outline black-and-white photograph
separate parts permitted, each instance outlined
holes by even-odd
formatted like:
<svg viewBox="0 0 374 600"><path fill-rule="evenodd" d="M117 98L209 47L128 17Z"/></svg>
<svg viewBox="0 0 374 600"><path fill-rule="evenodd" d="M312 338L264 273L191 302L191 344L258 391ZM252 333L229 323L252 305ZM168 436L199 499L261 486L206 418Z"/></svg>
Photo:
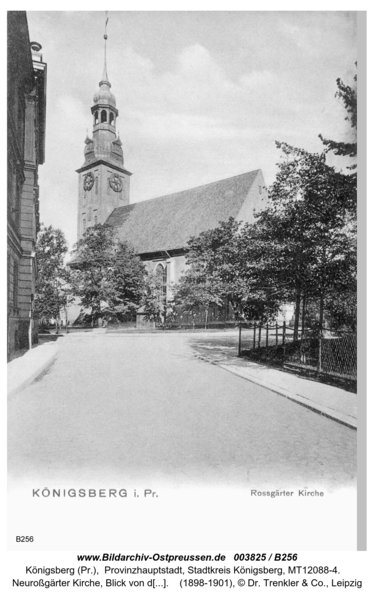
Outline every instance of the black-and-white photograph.
<svg viewBox="0 0 374 600"><path fill-rule="evenodd" d="M62 502L82 503L102 490L108 512L121 501L127 513L151 503L154 520L166 494L183 507L184 494L235 498L252 513L266 511L277 523L300 511L309 517L302 533L295 525L289 539L304 540L306 549L356 549L357 391L357 12L335 11L160 12L63 11L8 11L8 263L7 323L8 381L8 471L11 520L26 505L38 513L61 514L61 529L66 528ZM276 542L285 532L281 524L279 536L271 525L266 540Z"/></svg>

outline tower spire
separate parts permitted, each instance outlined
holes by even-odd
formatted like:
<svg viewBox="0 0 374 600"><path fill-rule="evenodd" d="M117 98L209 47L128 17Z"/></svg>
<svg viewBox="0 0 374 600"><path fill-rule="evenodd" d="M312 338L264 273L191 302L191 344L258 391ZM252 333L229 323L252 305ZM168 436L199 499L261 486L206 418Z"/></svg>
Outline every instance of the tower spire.
<svg viewBox="0 0 374 600"><path fill-rule="evenodd" d="M106 11L106 16L104 38L104 63L102 79L99 84L100 85L105 84L111 87L108 76L107 71L107 52L106 54L107 46L107 41L108 37L107 32L107 26L109 18L108 15L108 11Z"/></svg>
<svg viewBox="0 0 374 600"><path fill-rule="evenodd" d="M91 109L93 129L91 138L87 132L84 144L84 164L77 171L79 175L78 233L78 240L82 237L86 228L98 223L104 223L115 208L129 205L130 172L123 168L123 150L121 139L116 134L116 129L118 114L115 95L112 93L107 71L107 39L108 11L105 16L104 43L104 65L102 79L99 84L99 88L94 94Z"/></svg>

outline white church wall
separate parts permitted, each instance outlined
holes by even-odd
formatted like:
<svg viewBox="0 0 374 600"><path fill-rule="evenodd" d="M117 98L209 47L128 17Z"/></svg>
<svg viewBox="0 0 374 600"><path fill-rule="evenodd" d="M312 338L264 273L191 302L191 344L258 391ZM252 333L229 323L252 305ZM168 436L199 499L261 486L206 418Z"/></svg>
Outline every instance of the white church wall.
<svg viewBox="0 0 374 600"><path fill-rule="evenodd" d="M261 170L260 169L248 193L247 197L242 206L236 218L237 221L241 221L244 223L248 223L253 224L255 221L255 213L258 212L266 207L268 200L267 190L265 185L265 181Z"/></svg>
<svg viewBox="0 0 374 600"><path fill-rule="evenodd" d="M186 264L186 257L187 256L184 255L176 257L173 258L174 272L173 283L177 283L182 275L184 271L185 271L189 268Z"/></svg>

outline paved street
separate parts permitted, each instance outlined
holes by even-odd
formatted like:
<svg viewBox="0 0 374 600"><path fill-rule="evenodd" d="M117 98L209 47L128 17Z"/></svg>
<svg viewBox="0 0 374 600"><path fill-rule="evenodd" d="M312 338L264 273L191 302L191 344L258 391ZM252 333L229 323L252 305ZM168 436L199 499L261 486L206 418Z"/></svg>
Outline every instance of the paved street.
<svg viewBox="0 0 374 600"><path fill-rule="evenodd" d="M161 480L174 485L201 485L213 483L227 485L299 486L332 490L355 483L356 453L356 432L304 408L273 392L195 358L191 344L192 334L163 334L121 335L92 333L70 334L62 341L57 359L37 380L9 401L9 470L11 477L19 479L48 477L48 481L95 481L113 483L116 479L125 485L139 481L150 485Z"/></svg>

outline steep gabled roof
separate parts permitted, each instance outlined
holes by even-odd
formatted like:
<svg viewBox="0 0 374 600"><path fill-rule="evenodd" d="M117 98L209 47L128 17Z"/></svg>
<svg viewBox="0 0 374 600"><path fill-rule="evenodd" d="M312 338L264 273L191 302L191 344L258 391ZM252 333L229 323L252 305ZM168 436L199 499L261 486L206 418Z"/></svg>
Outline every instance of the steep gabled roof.
<svg viewBox="0 0 374 600"><path fill-rule="evenodd" d="M231 217L236 218L260 170L257 170L180 192L114 209L105 223L115 228L119 239L132 245L137 254L149 254L164 250L174 250L186 248L188 240L204 231L217 227L220 221L226 221Z"/></svg>

